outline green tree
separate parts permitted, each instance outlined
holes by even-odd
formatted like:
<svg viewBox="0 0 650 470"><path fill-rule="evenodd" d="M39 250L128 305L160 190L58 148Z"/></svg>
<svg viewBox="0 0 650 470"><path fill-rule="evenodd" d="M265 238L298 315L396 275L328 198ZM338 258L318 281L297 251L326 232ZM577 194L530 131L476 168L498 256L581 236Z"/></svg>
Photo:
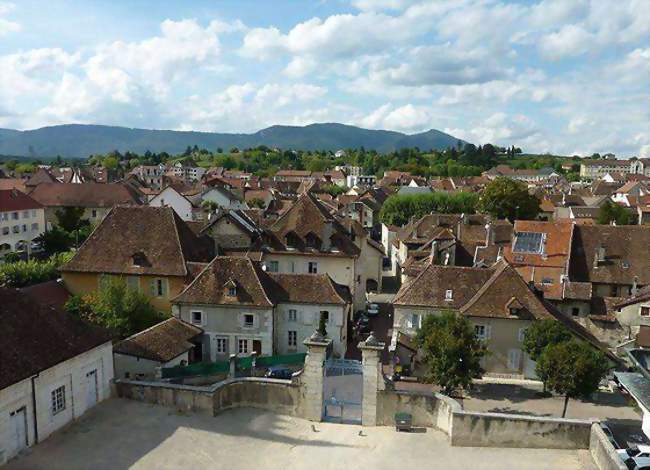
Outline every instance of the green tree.
<svg viewBox="0 0 650 470"><path fill-rule="evenodd" d="M546 347L571 340L573 337L567 328L558 321L553 319L542 320L534 321L525 333L523 344L523 349L530 357L533 361L537 361Z"/></svg>
<svg viewBox="0 0 650 470"><path fill-rule="evenodd" d="M16 288L23 287L59 278L59 270L61 266L69 261L72 257L72 253L60 253L42 261L32 259L28 261L18 261L11 263L5 263L0 266L0 285L4 287L12 287Z"/></svg>
<svg viewBox="0 0 650 470"><path fill-rule="evenodd" d="M43 233L34 240L40 244L45 251L50 254L58 253L68 251L72 246L74 241L70 234L61 228L55 226L50 230Z"/></svg>
<svg viewBox="0 0 650 470"><path fill-rule="evenodd" d="M444 394L450 395L459 388L468 388L474 378L479 378L483 372L480 362L487 352L484 344L476 338L473 326L466 317L450 312L444 312L441 316L430 315L425 318L417 334L417 342L424 354L424 363L427 369L426 377L428 381L440 385Z"/></svg>
<svg viewBox="0 0 650 470"><path fill-rule="evenodd" d="M598 213L597 222L599 224L606 225L614 222L618 225L630 225L634 224L634 221L632 213L623 207L608 199L607 199L600 208Z"/></svg>
<svg viewBox="0 0 650 470"><path fill-rule="evenodd" d="M384 203L380 212L380 220L387 224L401 226L407 223L411 217L419 218L432 212L445 213L462 213L471 214L475 212L476 206L479 198L476 193L465 192L451 193L435 192L437 193L412 195L394 195L389 197Z"/></svg>
<svg viewBox="0 0 650 470"><path fill-rule="evenodd" d="M67 232L73 232L81 228L81 227L89 224L88 220L81 219L86 209L82 207L64 207L64 208L56 211L55 216L57 217L58 225Z"/></svg>
<svg viewBox="0 0 650 470"><path fill-rule="evenodd" d="M73 296L66 304L66 310L90 322L115 331L122 337L126 337L141 331L162 321L165 317L153 307L145 294L128 287L124 279L117 277L108 279L97 292L83 296Z"/></svg>
<svg viewBox="0 0 650 470"><path fill-rule="evenodd" d="M540 208L540 202L538 198L528 193L527 185L509 178L499 177L488 184L484 189L479 200L478 207L481 212L488 214L500 219L506 218L512 222L518 219L530 220L535 218L539 214Z"/></svg>
<svg viewBox="0 0 650 470"><path fill-rule="evenodd" d="M572 340L548 346L541 355L537 364L537 374L546 377L548 388L554 392L565 397L562 417L566 416L569 398L587 398L598 390L599 383L608 371L609 363L603 353L594 349L591 345L574 339Z"/></svg>

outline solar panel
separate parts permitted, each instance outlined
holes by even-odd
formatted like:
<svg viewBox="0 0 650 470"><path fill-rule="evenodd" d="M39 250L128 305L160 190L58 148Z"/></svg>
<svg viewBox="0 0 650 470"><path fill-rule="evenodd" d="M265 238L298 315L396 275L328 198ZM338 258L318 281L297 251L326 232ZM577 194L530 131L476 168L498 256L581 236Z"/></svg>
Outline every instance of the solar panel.
<svg viewBox="0 0 650 470"><path fill-rule="evenodd" d="M542 251L543 233L527 232L519 232L516 237L514 245L513 252L526 253L541 253Z"/></svg>

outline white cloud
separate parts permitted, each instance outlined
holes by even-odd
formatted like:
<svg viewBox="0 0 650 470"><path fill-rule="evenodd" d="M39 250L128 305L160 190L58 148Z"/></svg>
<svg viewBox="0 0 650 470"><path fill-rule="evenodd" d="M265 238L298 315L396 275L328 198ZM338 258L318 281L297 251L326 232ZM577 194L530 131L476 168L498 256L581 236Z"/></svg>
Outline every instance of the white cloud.
<svg viewBox="0 0 650 470"><path fill-rule="evenodd" d="M356 8L363 11L397 10L403 9L410 4L413 3L413 0L352 0L352 5Z"/></svg>
<svg viewBox="0 0 650 470"><path fill-rule="evenodd" d="M378 129L387 129L405 131L418 131L431 127L432 114L430 108L408 104L398 107L396 107L389 103L387 103L376 109L366 116L360 119L358 123L363 127Z"/></svg>
<svg viewBox="0 0 650 470"><path fill-rule="evenodd" d="M642 158L650 158L650 144L647 144L640 147L639 156Z"/></svg>
<svg viewBox="0 0 650 470"><path fill-rule="evenodd" d="M0 37L13 33L17 32L21 30L21 26L19 23L3 18L15 9L15 5L13 3L5 2L0 2Z"/></svg>
<svg viewBox="0 0 650 470"><path fill-rule="evenodd" d="M580 55L588 51L595 41L595 37L581 26L575 25L567 25L558 31L543 37L539 44L540 52L545 56L554 60L570 56L575 56Z"/></svg>

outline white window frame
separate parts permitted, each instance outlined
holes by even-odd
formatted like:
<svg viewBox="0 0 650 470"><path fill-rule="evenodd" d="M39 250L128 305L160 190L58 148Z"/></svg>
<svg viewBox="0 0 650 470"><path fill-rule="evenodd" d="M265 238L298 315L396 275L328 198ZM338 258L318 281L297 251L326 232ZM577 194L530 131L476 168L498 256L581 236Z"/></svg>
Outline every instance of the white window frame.
<svg viewBox="0 0 650 470"><path fill-rule="evenodd" d="M298 314L296 309L289 309L287 315L287 321L290 322L297 322Z"/></svg>
<svg viewBox="0 0 650 470"><path fill-rule="evenodd" d="M191 324L200 326L204 324L204 312L201 310L191 310L190 313L190 322ZM195 314L199 313L199 319L198 324L195 320Z"/></svg>
<svg viewBox="0 0 650 470"><path fill-rule="evenodd" d="M228 337L215 337L215 350L216 354L227 354L228 352Z"/></svg>
<svg viewBox="0 0 650 470"><path fill-rule="evenodd" d="M519 342L523 342L525 338L525 334L528 328L527 327L523 327L518 329L518 340Z"/></svg>
<svg viewBox="0 0 650 470"><path fill-rule="evenodd" d="M251 313L244 313L242 316L242 322L243 328L245 328L250 329L255 327L255 314ZM246 320L247 316L253 317L252 318L252 323L248 324Z"/></svg>
<svg viewBox="0 0 650 470"><path fill-rule="evenodd" d="M485 341L489 339L490 337L490 326L488 325L476 324L474 326L475 335L478 340ZM481 327L482 328L482 332L480 332Z"/></svg>
<svg viewBox="0 0 650 470"><path fill-rule="evenodd" d="M238 338L237 347L238 354L248 354L248 349L249 351L248 344L249 340L244 338Z"/></svg>
<svg viewBox="0 0 650 470"><path fill-rule="evenodd" d="M309 261L307 264L307 272L311 274L318 274L318 262L314 261Z"/></svg>
<svg viewBox="0 0 650 470"><path fill-rule="evenodd" d="M417 329L421 328L422 320L422 315L417 313L411 313L407 319L407 327L413 329Z"/></svg>
<svg viewBox="0 0 650 470"><path fill-rule="evenodd" d="M286 333L288 333L287 338L288 343L287 343L289 348L297 348L297 331L295 330L290 330Z"/></svg>
<svg viewBox="0 0 650 470"><path fill-rule="evenodd" d="M275 260L270 260L269 262L268 260L267 271L270 272L275 273L279 272L279 261Z"/></svg>
<svg viewBox="0 0 650 470"><path fill-rule="evenodd" d="M61 385L51 391L51 409L52 417L62 412L66 409L66 389L65 385Z"/></svg>
<svg viewBox="0 0 650 470"><path fill-rule="evenodd" d="M451 289L447 289L445 293L445 300L448 301L452 301L453 299L453 290Z"/></svg>

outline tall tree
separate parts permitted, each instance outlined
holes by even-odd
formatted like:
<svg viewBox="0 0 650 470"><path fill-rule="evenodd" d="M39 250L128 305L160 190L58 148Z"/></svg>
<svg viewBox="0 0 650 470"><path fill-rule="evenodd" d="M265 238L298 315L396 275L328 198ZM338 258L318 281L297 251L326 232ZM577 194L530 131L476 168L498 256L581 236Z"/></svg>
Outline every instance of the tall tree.
<svg viewBox="0 0 650 470"><path fill-rule="evenodd" d="M532 360L537 361L545 349L550 345L558 344L572 339L573 337L566 327L556 320L552 319L534 321L525 333L523 344L523 350L529 355Z"/></svg>
<svg viewBox="0 0 650 470"><path fill-rule="evenodd" d="M450 395L459 388L468 388L474 378L479 378L483 372L480 362L486 353L486 347L475 335L474 328L466 317L450 312L444 312L441 316L430 315L425 318L420 329L417 334L417 343L424 353L424 363L427 369L427 380L441 386L444 394Z"/></svg>
<svg viewBox="0 0 650 470"><path fill-rule="evenodd" d="M595 350L591 345L574 339L570 341L548 346L541 355L537 364L537 371L538 375L546 377L548 388L554 392L565 396L562 418L566 416L569 398L587 398L598 390L599 383L608 371L609 365L608 361L602 352Z"/></svg>
<svg viewBox="0 0 650 470"><path fill-rule="evenodd" d="M540 202L537 197L528 193L527 187L524 183L505 177L498 177L487 185L481 194L478 206L480 211L501 219L505 218L513 222L518 219L528 220L533 219L539 214L540 208Z"/></svg>
<svg viewBox="0 0 650 470"><path fill-rule="evenodd" d="M614 222L618 225L632 225L634 221L632 213L625 208L608 199L602 205L599 210L597 220L598 224L608 225Z"/></svg>

